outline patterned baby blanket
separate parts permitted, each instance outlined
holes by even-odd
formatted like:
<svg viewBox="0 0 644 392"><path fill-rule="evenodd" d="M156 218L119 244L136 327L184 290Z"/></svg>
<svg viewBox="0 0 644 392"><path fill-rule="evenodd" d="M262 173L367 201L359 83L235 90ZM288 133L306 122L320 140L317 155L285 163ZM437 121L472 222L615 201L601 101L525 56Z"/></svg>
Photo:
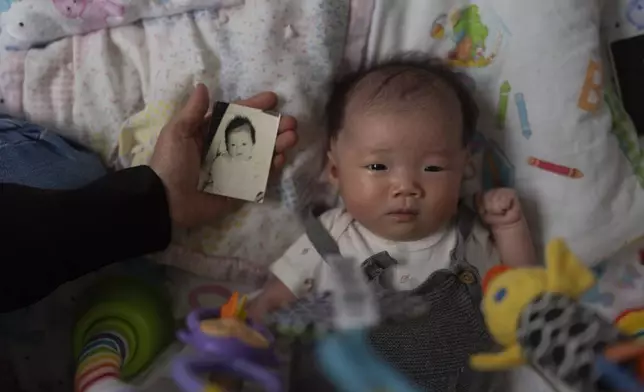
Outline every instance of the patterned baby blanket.
<svg viewBox="0 0 644 392"><path fill-rule="evenodd" d="M0 19L0 41L3 47L10 49L26 49L36 46L42 46L61 38L73 35L82 34L106 28L130 24L144 19L169 16L199 9L230 7L243 4L244 0L30 0L10 1L4 0L4 6L9 8L5 10Z"/></svg>

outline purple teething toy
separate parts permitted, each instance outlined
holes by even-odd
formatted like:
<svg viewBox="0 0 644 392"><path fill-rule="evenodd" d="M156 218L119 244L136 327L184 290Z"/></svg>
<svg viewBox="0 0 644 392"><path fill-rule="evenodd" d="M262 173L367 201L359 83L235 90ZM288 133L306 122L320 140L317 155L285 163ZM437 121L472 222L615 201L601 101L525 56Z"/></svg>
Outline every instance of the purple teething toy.
<svg viewBox="0 0 644 392"><path fill-rule="evenodd" d="M261 334L269 343L268 348L258 348L250 346L236 337L223 337L210 335L201 331L201 322L208 319L217 319L220 315L220 309L199 309L190 313L186 320L187 330L178 331L178 337L180 341L196 349L196 355L179 357L173 362L173 377L178 385L186 392L202 392L205 388L204 373L222 373L236 378L258 382L267 392L279 392L283 391L281 381L276 373L269 369L278 367L278 361L274 352L274 337L263 327L251 322L247 322L248 326Z"/></svg>

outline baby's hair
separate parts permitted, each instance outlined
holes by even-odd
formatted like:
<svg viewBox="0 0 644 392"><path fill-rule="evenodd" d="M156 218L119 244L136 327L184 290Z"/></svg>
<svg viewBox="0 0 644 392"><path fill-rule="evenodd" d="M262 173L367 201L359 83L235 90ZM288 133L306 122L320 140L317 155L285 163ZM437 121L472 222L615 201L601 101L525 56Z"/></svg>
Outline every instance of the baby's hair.
<svg viewBox="0 0 644 392"><path fill-rule="evenodd" d="M255 129L251 121L247 117L241 116L236 116L229 122L225 130L225 142L227 146L229 142L229 135L236 129L244 126L248 126L253 146L256 140L255 137Z"/></svg>
<svg viewBox="0 0 644 392"><path fill-rule="evenodd" d="M416 53L408 53L343 76L333 84L332 91L326 109L328 135L330 140L335 140L344 126L346 108L351 101L355 92L362 89L361 82L370 76L378 74L381 78L378 85L364 101L367 106L377 104L390 104L394 102L402 102L406 104L413 105L434 93L438 83L454 91L459 101L462 115L463 126L462 135L463 145L467 146L474 135L478 119L478 107L462 75L454 71L440 60Z"/></svg>

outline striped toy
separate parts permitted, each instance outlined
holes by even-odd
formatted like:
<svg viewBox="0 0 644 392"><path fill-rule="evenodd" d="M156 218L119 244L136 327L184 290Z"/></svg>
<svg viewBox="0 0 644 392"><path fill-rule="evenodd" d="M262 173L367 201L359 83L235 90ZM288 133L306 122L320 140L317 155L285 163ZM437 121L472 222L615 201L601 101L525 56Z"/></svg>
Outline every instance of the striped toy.
<svg viewBox="0 0 644 392"><path fill-rule="evenodd" d="M119 379L121 367L127 357L128 343L122 336L115 332L105 332L97 335L88 342L82 350L77 362L77 368L75 378L75 392L86 392L91 390L94 385L101 381L108 379Z"/></svg>

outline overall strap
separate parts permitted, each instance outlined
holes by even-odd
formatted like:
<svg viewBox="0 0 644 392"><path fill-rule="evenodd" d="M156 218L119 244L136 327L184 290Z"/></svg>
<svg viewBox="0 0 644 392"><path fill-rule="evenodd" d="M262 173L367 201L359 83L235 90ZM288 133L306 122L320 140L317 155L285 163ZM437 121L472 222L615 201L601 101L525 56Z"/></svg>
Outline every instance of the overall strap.
<svg viewBox="0 0 644 392"><path fill-rule="evenodd" d="M320 255L324 261L328 263L329 258L334 256L341 255L339 248L335 240L326 228L322 224L319 219L316 218L310 210L303 216L303 221L307 235L313 246ZM362 269L369 282L379 278L387 268L397 264L397 261L390 256L387 252L382 252L370 257L362 263Z"/></svg>
<svg viewBox="0 0 644 392"><path fill-rule="evenodd" d="M338 245L327 229L323 226L319 219L313 215L312 211L304 212L303 221L306 233L313 246L323 259L326 262L329 256L341 255Z"/></svg>
<svg viewBox="0 0 644 392"><path fill-rule="evenodd" d="M361 265L362 269L366 276L369 281L376 281L380 283L380 279L383 273L389 268L399 263L387 252L383 251L372 256L366 259Z"/></svg>
<svg viewBox="0 0 644 392"><path fill-rule="evenodd" d="M473 228L477 218L476 213L471 209L461 204L459 208L457 219L457 243L451 254L450 268L452 272L458 275L460 281L466 284L467 289L475 303L479 303L482 298L482 291L480 283L481 279L480 275L477 269L468 262L466 256L467 242L472 233Z"/></svg>

